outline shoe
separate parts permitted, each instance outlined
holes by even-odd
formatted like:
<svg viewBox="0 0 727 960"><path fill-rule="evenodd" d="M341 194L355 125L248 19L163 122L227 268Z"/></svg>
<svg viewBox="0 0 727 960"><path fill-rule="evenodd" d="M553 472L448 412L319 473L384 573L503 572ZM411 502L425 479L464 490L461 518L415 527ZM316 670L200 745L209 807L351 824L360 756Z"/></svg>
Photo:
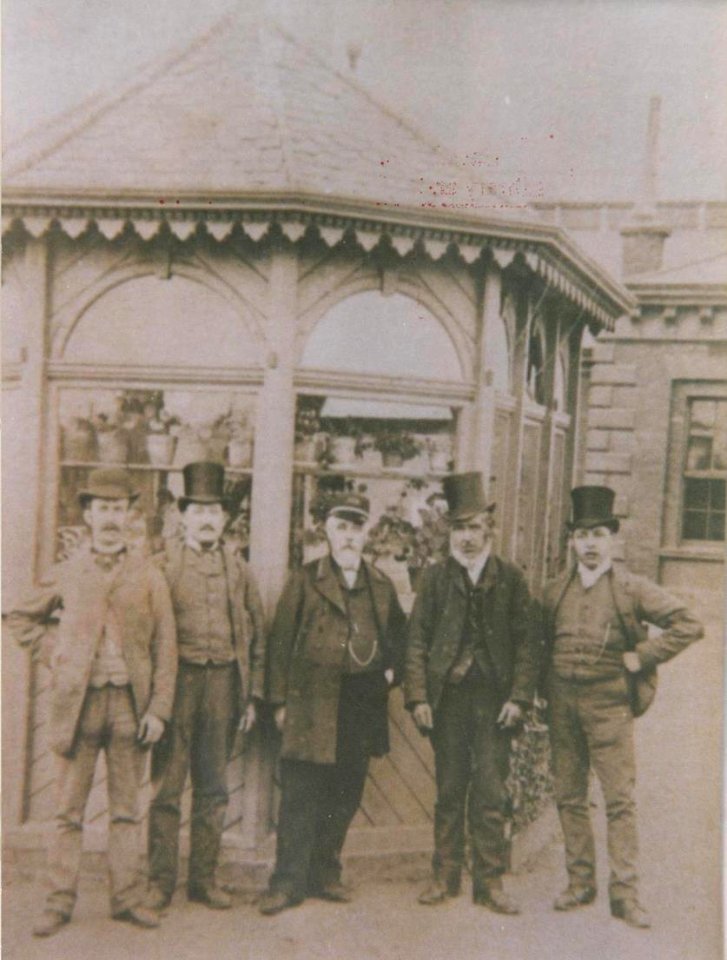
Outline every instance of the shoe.
<svg viewBox="0 0 727 960"><path fill-rule="evenodd" d="M156 886L152 885L149 889L146 897L144 901L144 906L148 909L158 913L165 911L171 902L172 895L167 893Z"/></svg>
<svg viewBox="0 0 727 960"><path fill-rule="evenodd" d="M33 935L37 937L49 937L55 934L70 921L70 917L55 910L49 909L45 909L36 923L33 928Z"/></svg>
<svg viewBox="0 0 727 960"><path fill-rule="evenodd" d="M333 902L344 903L349 903L353 899L352 892L349 888L340 881L334 881L325 884L318 890L317 895L321 899Z"/></svg>
<svg viewBox="0 0 727 960"><path fill-rule="evenodd" d="M267 890L261 897L258 904L258 909L261 914L271 916L293 907L299 904L302 901L293 897L284 891L280 890Z"/></svg>
<svg viewBox="0 0 727 960"><path fill-rule="evenodd" d="M612 900L610 905L612 916L623 921L634 928L643 929L647 929L651 927L651 923L649 915L636 899L631 899L627 900Z"/></svg>
<svg viewBox="0 0 727 960"><path fill-rule="evenodd" d="M221 910L231 909L233 900L229 894L217 886L209 887L190 887L188 890L188 900L195 902L202 903L212 909Z"/></svg>
<svg viewBox="0 0 727 960"><path fill-rule="evenodd" d="M434 877L418 897L418 903L422 905L437 905L445 902L448 896L447 886L444 881Z"/></svg>
<svg viewBox="0 0 727 960"><path fill-rule="evenodd" d="M157 912L141 905L137 905L121 912L113 915L113 919L122 922L127 922L143 929L153 929L159 927L161 922Z"/></svg>
<svg viewBox="0 0 727 960"><path fill-rule="evenodd" d="M484 906L497 913L508 915L517 915L521 912L518 903L501 889L488 889L477 893L473 895L473 900L475 904Z"/></svg>
<svg viewBox="0 0 727 960"><path fill-rule="evenodd" d="M555 899L553 907L557 911L569 911L593 903L596 897L597 892L595 887L586 887L576 888L569 886Z"/></svg>

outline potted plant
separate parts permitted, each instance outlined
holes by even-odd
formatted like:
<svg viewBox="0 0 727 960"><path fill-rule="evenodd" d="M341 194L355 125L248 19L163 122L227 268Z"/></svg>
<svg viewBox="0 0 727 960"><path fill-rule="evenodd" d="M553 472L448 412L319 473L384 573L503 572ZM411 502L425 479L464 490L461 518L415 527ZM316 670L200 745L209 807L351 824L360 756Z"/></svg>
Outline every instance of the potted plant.
<svg viewBox="0 0 727 960"><path fill-rule="evenodd" d="M93 420L96 434L98 460L103 463L127 463L129 453L129 437L127 431L105 413L98 413Z"/></svg>
<svg viewBox="0 0 727 960"><path fill-rule="evenodd" d="M154 465L161 466L166 466L171 464L173 460L177 439L171 432L172 427L178 424L178 420L170 415L163 407L155 416L146 419L146 446L149 462Z"/></svg>
<svg viewBox="0 0 727 960"><path fill-rule="evenodd" d="M232 414L231 412L226 421L229 432L229 439L226 451L228 465L232 468L249 468L252 463L253 441L253 430L245 413Z"/></svg>
<svg viewBox="0 0 727 960"><path fill-rule="evenodd" d="M295 423L295 437L294 460L300 463L310 463L316 460L317 449L316 436L320 431L320 418L317 410L310 406L299 402Z"/></svg>
<svg viewBox="0 0 727 960"><path fill-rule="evenodd" d="M452 455L452 443L451 436L447 434L441 434L427 439L427 450L429 458L429 463L431 471L435 473L445 473L450 470Z"/></svg>
<svg viewBox="0 0 727 960"><path fill-rule="evenodd" d="M331 420L331 432L328 445L331 462L340 465L353 464L358 456L361 432L352 417L346 417L341 419Z"/></svg>
<svg viewBox="0 0 727 960"><path fill-rule="evenodd" d="M88 417L74 416L62 426L61 435L61 456L63 461L78 461L83 462L94 461L96 454L96 432L92 422Z"/></svg>
<svg viewBox="0 0 727 960"><path fill-rule="evenodd" d="M422 449L421 444L409 433L405 431L397 431L389 430L378 434L375 439L375 448L382 453L384 467L401 467L403 463L418 456Z"/></svg>

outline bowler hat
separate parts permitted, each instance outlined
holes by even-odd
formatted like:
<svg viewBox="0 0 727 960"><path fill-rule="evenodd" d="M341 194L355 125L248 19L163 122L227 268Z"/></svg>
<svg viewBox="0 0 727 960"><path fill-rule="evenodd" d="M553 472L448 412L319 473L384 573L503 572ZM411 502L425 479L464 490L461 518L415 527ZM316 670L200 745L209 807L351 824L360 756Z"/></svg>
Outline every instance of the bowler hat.
<svg viewBox="0 0 727 960"><path fill-rule="evenodd" d="M348 520L352 522L362 524L369 518L370 508L370 502L368 498L355 492L340 492L331 496L326 511L326 516L333 516Z"/></svg>
<svg viewBox="0 0 727 960"><path fill-rule="evenodd" d="M568 524L570 530L577 528L591 528L599 526L609 527L615 534L619 529L619 519L613 514L613 506L615 498L615 493L610 487L590 485L577 487L571 491L572 509L572 517Z"/></svg>
<svg viewBox="0 0 727 960"><path fill-rule="evenodd" d="M128 499L130 503L136 500L139 495L133 488L130 474L126 471L118 468L101 468L90 471L86 487L78 492L78 498L82 508L85 509L93 498L110 500Z"/></svg>
<svg viewBox="0 0 727 960"><path fill-rule="evenodd" d="M184 495L179 497L178 502L179 509L184 511L190 502L209 504L221 503L226 510L228 506L228 500L224 492L224 481L225 471L223 465L215 462L200 461L187 464L183 469Z"/></svg>
<svg viewBox="0 0 727 960"><path fill-rule="evenodd" d="M487 502L484 491L481 472L467 472L446 476L442 482L443 492L448 504L449 512L449 518L453 520L464 519L485 512L493 512L496 504Z"/></svg>

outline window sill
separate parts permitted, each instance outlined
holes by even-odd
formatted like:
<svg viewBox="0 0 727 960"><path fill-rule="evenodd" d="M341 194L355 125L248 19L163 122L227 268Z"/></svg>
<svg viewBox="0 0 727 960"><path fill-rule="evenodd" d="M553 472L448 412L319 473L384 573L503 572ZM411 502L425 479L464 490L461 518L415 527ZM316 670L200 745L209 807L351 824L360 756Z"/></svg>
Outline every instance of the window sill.
<svg viewBox="0 0 727 960"><path fill-rule="evenodd" d="M724 562L725 558L725 548L723 544L716 542L714 546L709 545L692 545L661 549L659 556L662 559L687 560L695 561L716 562Z"/></svg>

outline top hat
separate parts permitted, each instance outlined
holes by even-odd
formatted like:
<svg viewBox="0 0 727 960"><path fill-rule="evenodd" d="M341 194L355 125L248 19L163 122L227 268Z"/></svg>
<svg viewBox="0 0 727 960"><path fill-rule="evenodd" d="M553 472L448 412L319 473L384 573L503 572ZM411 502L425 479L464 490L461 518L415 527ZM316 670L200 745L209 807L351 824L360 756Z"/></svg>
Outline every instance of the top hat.
<svg viewBox="0 0 727 960"><path fill-rule="evenodd" d="M78 492L78 498L82 508L85 509L93 498L110 500L128 499L130 503L136 500L139 495L133 488L130 474L126 471L118 468L101 468L92 470L89 475L86 487Z"/></svg>
<svg viewBox="0 0 727 960"><path fill-rule="evenodd" d="M453 474L445 477L442 482L443 491L449 507L449 519L454 520L463 519L485 512L493 512L496 504L487 502L484 491L481 472L465 472L467 473Z"/></svg>
<svg viewBox="0 0 727 960"><path fill-rule="evenodd" d="M221 503L226 510L228 506L228 500L224 492L224 482L225 470L223 465L215 462L202 461L187 464L183 469L184 495L179 497L178 504L180 510L184 511L189 503L193 502L206 504Z"/></svg>
<svg viewBox="0 0 727 960"><path fill-rule="evenodd" d="M341 492L331 496L327 507L326 516L339 517L361 525L369 519L370 503L368 498L360 494L352 492Z"/></svg>
<svg viewBox="0 0 727 960"><path fill-rule="evenodd" d="M604 486L581 486L574 488L571 492L572 506L572 518L568 524L570 530L577 528L591 528L599 526L609 527L615 534L619 529L619 520L613 513L613 506L615 498L615 493L611 488Z"/></svg>

